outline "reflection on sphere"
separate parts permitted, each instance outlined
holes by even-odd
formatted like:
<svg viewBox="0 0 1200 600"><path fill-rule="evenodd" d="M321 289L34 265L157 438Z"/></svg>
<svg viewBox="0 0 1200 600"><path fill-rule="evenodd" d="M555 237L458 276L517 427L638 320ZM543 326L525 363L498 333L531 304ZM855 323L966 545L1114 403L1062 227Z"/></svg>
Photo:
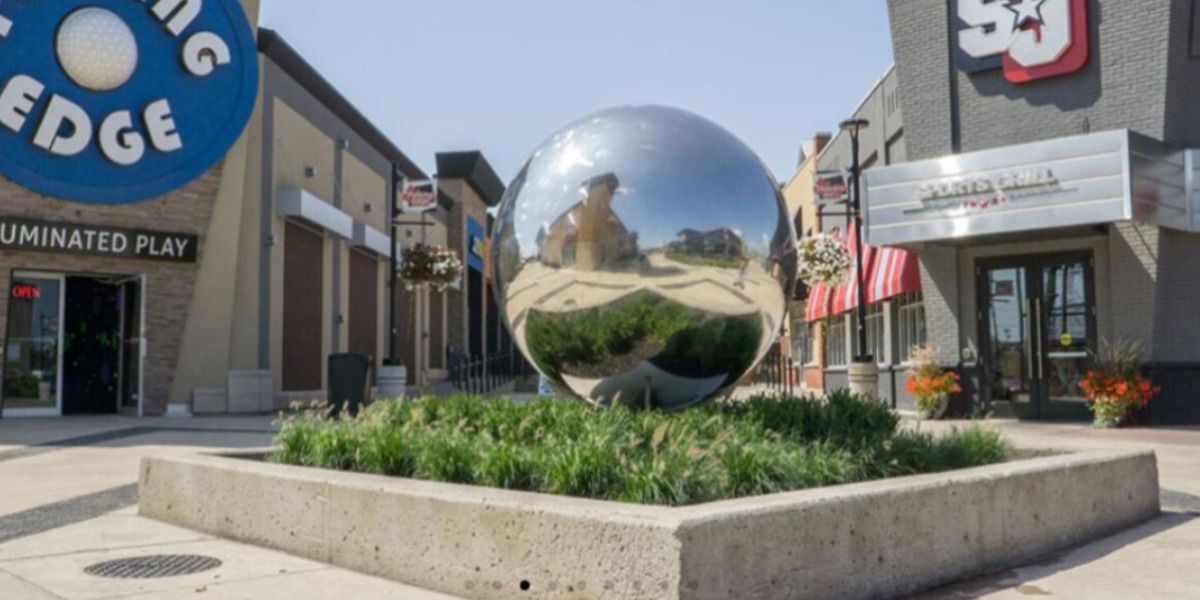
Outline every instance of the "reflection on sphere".
<svg viewBox="0 0 1200 600"><path fill-rule="evenodd" d="M649 106L608 109L569 125L538 148L507 191L499 209L492 248L497 298L518 347L561 391L604 407L619 403L679 410L727 394L766 354L784 323L786 305L795 283L795 235L778 184L755 154L738 139L710 121L677 109Z"/></svg>

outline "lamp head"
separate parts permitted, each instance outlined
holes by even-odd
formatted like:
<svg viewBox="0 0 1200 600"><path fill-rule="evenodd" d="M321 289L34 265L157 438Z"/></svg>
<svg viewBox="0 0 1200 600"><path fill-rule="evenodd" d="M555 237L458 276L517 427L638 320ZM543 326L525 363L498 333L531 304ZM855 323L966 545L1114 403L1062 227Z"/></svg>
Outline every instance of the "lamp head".
<svg viewBox="0 0 1200 600"><path fill-rule="evenodd" d="M866 119L859 118L857 119L851 119L843 122L839 125L841 130L852 134L857 134L862 130L870 127L870 122Z"/></svg>

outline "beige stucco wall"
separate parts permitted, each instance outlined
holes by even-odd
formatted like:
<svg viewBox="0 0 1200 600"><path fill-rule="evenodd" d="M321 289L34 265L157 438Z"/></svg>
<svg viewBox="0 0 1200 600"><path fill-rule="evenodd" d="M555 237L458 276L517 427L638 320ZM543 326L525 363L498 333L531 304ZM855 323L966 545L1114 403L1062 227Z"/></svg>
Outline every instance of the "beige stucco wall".
<svg viewBox="0 0 1200 600"><path fill-rule="evenodd" d="M814 188L816 175L819 169L818 153L812 153L802 163L793 177L784 187L783 192L789 215L794 218L799 213L801 229L796 232L801 239L810 231L819 232L818 211L815 202ZM808 365L812 371L806 379L808 387L814 389L823 387L824 351L823 353L824 333L822 324L818 323L814 326L813 359ZM784 340L784 352L790 356L793 352L793 341L799 333L794 328L807 325L803 313L806 303L791 303L793 311L789 316L790 324L788 334ZM796 310L802 311L798 314L794 314Z"/></svg>
<svg viewBox="0 0 1200 600"><path fill-rule="evenodd" d="M264 150L262 96L260 79L260 102L252 118L245 142L247 147L246 156L247 161L240 202L241 221L239 235L239 259L236 264L236 286L235 303L232 318L230 359L229 364L232 369L257 370L259 357L258 325L260 318L260 292L258 284L261 277L258 257L266 242L261 235L262 210L260 200L262 196L262 167Z"/></svg>
<svg viewBox="0 0 1200 600"><path fill-rule="evenodd" d="M257 237L257 213L246 209L243 198L256 196L260 170L262 117L261 104L262 73L260 57L260 100L245 131L225 159L212 216L207 228L205 252L200 263L196 284L183 330L179 360L169 381L169 404L185 404L191 401L192 390L225 387L228 369L253 368L256 344L252 334L257 328L245 326L257 321L257 289L251 289L251 283L257 281L257 270L251 275L246 266L257 269L253 261L239 260L242 255L250 252ZM260 10L260 0L241 0L247 17L256 35Z"/></svg>
<svg viewBox="0 0 1200 600"><path fill-rule="evenodd" d="M388 182L379 174L356 157L352 150L343 152L342 195L342 211L382 232L387 233L387 213L389 207L383 206L387 198ZM366 209L369 204L370 210Z"/></svg>
<svg viewBox="0 0 1200 600"><path fill-rule="evenodd" d="M273 177L275 194L284 189L302 189L331 204L335 195L335 160L336 142L281 99L276 98L274 102ZM284 254L287 243L283 218L273 216L276 243L270 247L271 263L270 326L269 339L270 369L275 390L282 390L283 371ZM322 357L327 355L334 349L332 304L333 293L333 242L326 233L325 237L322 276ZM311 177L306 174L307 168L315 168L315 174ZM342 265L343 274L348 274L348 261ZM322 388L327 375L322 368ZM346 306L348 298L342 297L342 307ZM348 258L344 251L341 258L346 262ZM340 327L339 334L343 333L346 328Z"/></svg>
<svg viewBox="0 0 1200 600"><path fill-rule="evenodd" d="M803 230L798 230L797 235L803 237L810 228L816 229L817 219L817 210L813 193L818 164L817 156L813 155L807 158L784 188L783 192L789 213L793 217L800 212Z"/></svg>

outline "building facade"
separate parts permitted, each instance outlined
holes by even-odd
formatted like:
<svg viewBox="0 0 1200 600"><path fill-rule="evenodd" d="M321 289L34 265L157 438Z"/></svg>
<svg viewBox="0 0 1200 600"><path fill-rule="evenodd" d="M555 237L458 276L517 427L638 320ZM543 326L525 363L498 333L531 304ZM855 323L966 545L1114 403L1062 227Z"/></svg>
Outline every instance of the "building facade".
<svg viewBox="0 0 1200 600"><path fill-rule="evenodd" d="M821 319L808 320L807 301L811 291L805 283L798 281L794 297L789 304L789 324L785 337L785 347L790 348L791 362L801 369L800 382L803 388L812 391L823 390L825 386L824 371L824 334ZM820 155L831 139L831 134L819 133L802 148L797 170L783 188L782 192L787 206L788 214L792 216L798 237L804 239L822 231L814 189L816 185Z"/></svg>
<svg viewBox="0 0 1200 600"><path fill-rule="evenodd" d="M900 409L913 409L912 397L904 390L913 349L927 343L917 256L896 248L863 246L863 280L865 284L867 354L873 357L880 370L878 398ZM848 367L857 354L857 270L846 285L829 288L821 285L805 291L804 306L793 311L793 330L804 332L796 337L806 345L797 353L806 359L806 383L810 389L836 389L849 387ZM853 163L849 133L841 132L820 146L820 152L804 164L791 185L790 197L797 201L795 210L799 231L806 235L827 234L842 240L854 257L853 228L845 202L818 202L812 189L821 175L846 175ZM859 159L865 172L906 160L904 120L898 93L899 79L893 67L875 85L852 114L853 119L866 119L871 124L860 133Z"/></svg>
<svg viewBox="0 0 1200 600"><path fill-rule="evenodd" d="M1186 294L1200 282L1195 163L1200 142L1200 14L1194 1L1047 0L1033 13L979 0L889 0L908 163L867 172L868 240L873 244L902 246L919 254L929 343L939 349L944 365L960 370L966 384L958 408L1037 419L1084 419L1088 414L1079 384L1103 340L1138 342L1144 348L1148 373L1163 389L1143 418L1158 423L1200 422L1200 406L1193 392L1200 384L1200 323L1186 314Z"/></svg>
<svg viewBox="0 0 1200 600"><path fill-rule="evenodd" d="M0 178L0 284L10 291L0 296L0 338L5 339L1 410L4 417L108 413L140 415L272 412L293 402L325 399L328 355L354 352L372 357L377 366L391 356L390 330L398 330L396 357L409 367L409 382L422 386L447 378L446 349L469 327L466 313L454 313L455 300L484 302L481 284L473 297L458 291L397 293L395 314L390 314L391 212L403 181L430 178L275 32L256 28L259 0L241 0L248 24L230 26L217 19L239 0L214 0L197 9L197 22L178 22L180 41L195 27L212 27L243 52L222 63L220 51L208 55L217 74L231 65L256 78L241 88L252 92L247 125L236 129L208 172L154 197L96 186L58 195L33 191L32 187L66 186L12 170L31 184ZM123 166L130 180L147 179L155 187L150 158L136 165L138 122L119 131L113 146L109 121L121 125L120 115L96 124L100 148L75 149L70 127L46 138L46 147L23 151L69 178L74 164L86 175ZM468 233L485 240L486 201L453 191L458 180L470 189L473 175L451 174L447 194L430 213L402 217L396 241L401 247L419 241L450 245L468 258ZM190 90L158 66L132 66L133 78L117 90L136 99L140 88L163 90L176 105L175 137L194 143L216 126L187 112ZM128 22L148 52L165 42L151 2L101 17ZM6 75L0 82L9 93L0 105L40 121L62 112L79 128L79 112L24 106L14 90L28 90L28 77ZM144 146L171 158L171 136L157 131L148 108ZM65 97L68 81L54 64L36 74ZM31 125L0 130L0 146L35 134ZM202 78L206 68L201 57L179 66ZM480 197L497 199L504 189L494 180ZM32 12L5 12L6 16L39 23ZM27 65L0 62L0 75ZM14 35L0 43L41 43ZM80 87L89 84L61 67ZM20 11L39 11L40 5L20 5ZM221 109L225 98L217 96L211 110Z"/></svg>

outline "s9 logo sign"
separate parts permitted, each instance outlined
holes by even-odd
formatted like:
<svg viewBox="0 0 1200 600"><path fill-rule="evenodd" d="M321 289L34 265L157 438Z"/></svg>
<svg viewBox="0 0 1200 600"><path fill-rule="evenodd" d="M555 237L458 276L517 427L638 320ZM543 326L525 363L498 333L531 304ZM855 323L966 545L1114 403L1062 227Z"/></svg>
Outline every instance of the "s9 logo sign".
<svg viewBox="0 0 1200 600"><path fill-rule="evenodd" d="M1082 69L1089 60L1089 30L1087 0L954 0L957 28L955 35L958 48L958 64L963 71L973 73L1002 68L1007 81L1018 84L1074 73Z"/></svg>

